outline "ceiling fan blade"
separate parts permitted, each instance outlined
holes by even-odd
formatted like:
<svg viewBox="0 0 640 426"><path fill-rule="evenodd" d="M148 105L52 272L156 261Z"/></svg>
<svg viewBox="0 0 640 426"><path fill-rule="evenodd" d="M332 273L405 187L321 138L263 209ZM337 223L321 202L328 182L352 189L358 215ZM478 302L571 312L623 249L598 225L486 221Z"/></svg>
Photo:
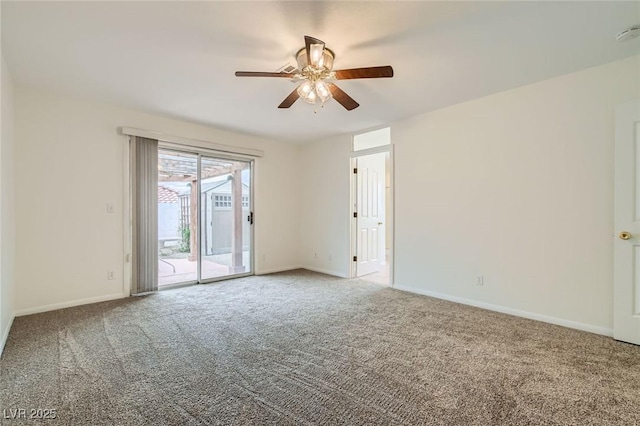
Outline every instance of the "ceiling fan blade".
<svg viewBox="0 0 640 426"><path fill-rule="evenodd" d="M359 105L358 103L341 89L337 85L330 83L327 85L334 99L339 103L346 109L350 111L358 107Z"/></svg>
<svg viewBox="0 0 640 426"><path fill-rule="evenodd" d="M234 76L241 77L271 77L290 78L294 78L296 74L294 73L272 72L263 72L241 71L236 71Z"/></svg>
<svg viewBox="0 0 640 426"><path fill-rule="evenodd" d="M311 57L311 45L318 44L322 45L321 53L324 51L325 43L322 41L313 37L307 36L305 36L305 46L307 62L307 66L312 64Z"/></svg>
<svg viewBox="0 0 640 426"><path fill-rule="evenodd" d="M284 99L282 103L277 107L280 108L288 108L290 107L298 100L299 96L297 92L297 87L288 97Z"/></svg>
<svg viewBox="0 0 640 426"><path fill-rule="evenodd" d="M394 76L393 68L390 66L379 66L377 67L369 67L349 69L339 70L335 70L335 76L337 80L351 79L374 78L389 78Z"/></svg>

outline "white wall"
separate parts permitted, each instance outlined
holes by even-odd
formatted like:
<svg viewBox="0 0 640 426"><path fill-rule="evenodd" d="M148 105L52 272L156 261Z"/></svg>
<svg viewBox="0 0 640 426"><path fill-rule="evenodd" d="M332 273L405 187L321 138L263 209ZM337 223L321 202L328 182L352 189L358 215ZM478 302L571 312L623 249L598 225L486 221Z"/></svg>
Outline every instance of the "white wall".
<svg viewBox="0 0 640 426"><path fill-rule="evenodd" d="M613 244L613 185L614 105L640 96L640 59L635 57L530 85L391 124L391 135L395 150L395 286L402 288L608 334L612 329ZM318 212L304 228L303 242L317 241L325 252L348 253L347 211L348 173L338 175L348 162L348 138L343 137L302 147L303 161L308 161L306 182L315 184L313 198L307 194L305 212ZM302 263L346 275L349 265L336 260L333 267L310 258L311 246L301 249ZM476 275L484 275L484 286L476 286Z"/></svg>
<svg viewBox="0 0 640 426"><path fill-rule="evenodd" d="M376 147L390 144L390 128L386 127L381 129L370 131L364 133L358 134L353 136L353 150L358 151Z"/></svg>
<svg viewBox="0 0 640 426"><path fill-rule="evenodd" d="M338 276L349 277L349 236L350 228L349 207L350 191L349 187L350 173L350 157L352 139L350 135L344 135L301 146L300 164L301 168L300 179L301 205L300 218L300 247L301 265L305 268Z"/></svg>
<svg viewBox="0 0 640 426"><path fill-rule="evenodd" d="M612 329L613 253L613 192L614 106L638 96L639 78L638 57L579 72L459 105L399 123L391 127L396 150L396 241L397 245L396 284L416 290L439 293L571 321L607 330ZM475 285L477 274L484 274L484 286Z"/></svg>
<svg viewBox="0 0 640 426"><path fill-rule="evenodd" d="M0 114L1 118L0 147L0 354L1 354L13 319L14 309L14 249L15 233L13 160L14 154L14 120L13 85L10 73L3 56L1 62L1 84L0 89L1 105Z"/></svg>
<svg viewBox="0 0 640 426"><path fill-rule="evenodd" d="M256 161L255 228L256 268L257 274L298 266L297 235L291 228L298 229L296 168L298 148L289 144L237 134L97 103L56 96L29 89L15 88L16 159L16 223L19 236L16 245L16 314L22 314L123 296L124 230L123 226L124 158L127 137L117 134L118 126L135 127L183 137L264 150L266 155ZM106 214L106 203L115 203L115 214ZM107 280L108 269L115 270L116 280Z"/></svg>

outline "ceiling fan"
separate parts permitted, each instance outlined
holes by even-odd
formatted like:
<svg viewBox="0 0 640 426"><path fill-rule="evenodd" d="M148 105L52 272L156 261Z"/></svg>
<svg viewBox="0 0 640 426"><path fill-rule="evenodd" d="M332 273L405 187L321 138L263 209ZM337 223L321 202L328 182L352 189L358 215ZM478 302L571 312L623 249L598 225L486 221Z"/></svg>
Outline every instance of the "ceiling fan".
<svg viewBox="0 0 640 426"><path fill-rule="evenodd" d="M298 68L289 72L266 72L236 71L235 75L239 77L272 77L287 78L300 84L277 108L290 108L300 97L307 103L314 104L319 101L323 104L332 97L345 108L350 111L358 107L358 103L331 81L338 80L369 78L388 78L393 77L393 68L389 66L383 66L336 70L332 70L335 55L333 51L325 47L325 43L313 37L305 36L305 47L301 48L296 55Z"/></svg>

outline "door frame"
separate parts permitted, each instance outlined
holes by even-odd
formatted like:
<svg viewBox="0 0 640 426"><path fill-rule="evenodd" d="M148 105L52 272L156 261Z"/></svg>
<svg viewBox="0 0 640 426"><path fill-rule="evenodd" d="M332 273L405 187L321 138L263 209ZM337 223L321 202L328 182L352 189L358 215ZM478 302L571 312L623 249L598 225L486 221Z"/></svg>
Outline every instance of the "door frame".
<svg viewBox="0 0 640 426"><path fill-rule="evenodd" d="M614 167L615 171L614 184L614 239L613 326L613 335L614 339L640 345L640 317L638 313L640 300L635 292L638 285L633 258L637 247L638 217L636 194L637 190L636 177L640 171L636 170L638 153L636 143L638 137L637 126L640 122L640 99L615 106L615 150ZM631 232L632 238L628 241L621 239L618 234L623 231Z"/></svg>
<svg viewBox="0 0 640 426"><path fill-rule="evenodd" d="M394 276L395 268L395 200L394 145L392 144L391 144L351 152L349 162L350 188L349 209L348 214L350 226L349 239L349 278L355 278L357 271L357 262L353 261L353 257L357 255L357 220L354 216L357 198L357 175L352 171L355 167L357 158L360 157L374 154L385 153L389 154L389 166L390 185L389 198L390 208L388 213L385 218L386 225L390 226L389 231L390 235L386 244L390 244L389 265L389 279L388 286L393 287L395 282Z"/></svg>

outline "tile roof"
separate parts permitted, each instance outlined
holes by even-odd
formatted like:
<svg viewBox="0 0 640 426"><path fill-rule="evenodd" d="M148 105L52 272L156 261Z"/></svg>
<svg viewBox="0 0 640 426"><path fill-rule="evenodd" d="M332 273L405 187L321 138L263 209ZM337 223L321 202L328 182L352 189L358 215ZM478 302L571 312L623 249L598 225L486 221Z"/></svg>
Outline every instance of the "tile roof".
<svg viewBox="0 0 640 426"><path fill-rule="evenodd" d="M172 189L162 185L158 185L158 203L178 203L178 192Z"/></svg>

